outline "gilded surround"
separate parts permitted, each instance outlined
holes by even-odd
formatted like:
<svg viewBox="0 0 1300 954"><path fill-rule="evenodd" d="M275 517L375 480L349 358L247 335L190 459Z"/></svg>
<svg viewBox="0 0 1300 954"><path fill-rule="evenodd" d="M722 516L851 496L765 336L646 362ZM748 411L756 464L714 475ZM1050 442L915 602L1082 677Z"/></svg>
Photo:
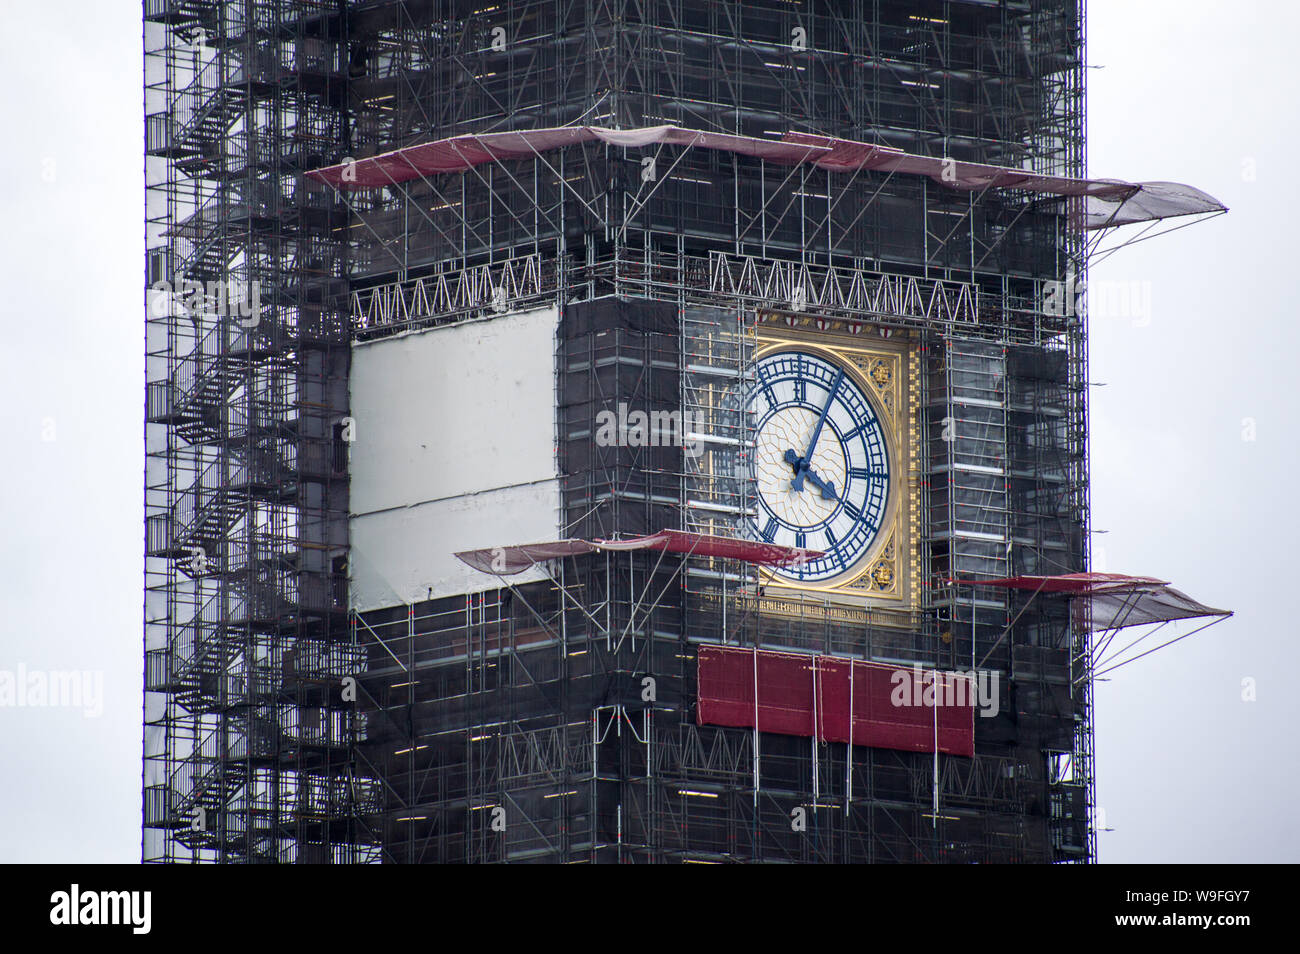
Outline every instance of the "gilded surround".
<svg viewBox="0 0 1300 954"><path fill-rule="evenodd" d="M888 493L880 526L869 546L833 577L814 582L794 580L772 571L764 572L763 599L765 612L807 612L809 603L826 603L909 612L919 606L920 550L917 539L920 525L919 432L918 422L920 357L915 339L903 332L860 323L845 323L786 313L760 313L755 367L771 356L795 351L822 359L839 369L868 400L878 420L888 451Z"/></svg>

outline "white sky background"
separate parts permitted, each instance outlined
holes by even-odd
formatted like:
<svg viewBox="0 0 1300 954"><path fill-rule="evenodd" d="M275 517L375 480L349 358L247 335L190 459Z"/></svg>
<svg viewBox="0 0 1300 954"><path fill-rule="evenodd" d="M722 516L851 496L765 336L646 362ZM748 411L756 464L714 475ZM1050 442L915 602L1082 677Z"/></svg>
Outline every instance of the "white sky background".
<svg viewBox="0 0 1300 954"><path fill-rule="evenodd" d="M1091 380L1106 384L1092 389L1092 496L1095 552L1110 571L1158 575L1206 604L1236 610L1236 617L1117 671L1097 692L1098 802L1112 831L1098 836L1102 861L1300 861L1300 825L1294 798L1300 698L1292 679L1299 659L1294 611L1297 457L1300 411L1295 381L1300 335L1297 331L1293 232L1300 217L1295 170L1297 99L1294 39L1300 29L1300 5L1287 2L1163 3L1090 0L1087 47L1089 70L1089 172L1094 176L1187 182L1228 204L1229 214L1118 252L1090 273L1090 281L1150 283L1150 320L1091 315ZM1257 702L1242 702L1242 678L1257 680ZM1242 440L1247 417L1255 422L1255 441Z"/></svg>
<svg viewBox="0 0 1300 954"><path fill-rule="evenodd" d="M1091 281L1150 283L1147 317L1093 316L1093 393L1093 504L1100 569L1160 575L1203 602L1237 610L1236 618L1117 672L1097 693L1099 800L1111 831L1100 835L1102 861L1300 861L1300 821L1293 807L1300 698L1292 687L1298 626L1284 601L1295 589L1284 566L1294 558L1297 404L1293 374L1300 346L1289 284L1296 272L1289 235L1297 222L1295 36L1300 34L1300 7L1287 3L1169 3L1090 0L1090 95L1090 169L1095 176L1189 182L1227 202L1230 215L1118 253L1093 272ZM0 128L6 228L0 234L4 292L0 299L0 424L7 439L0 475L0 670L88 670L103 673L103 713L96 719L70 709L0 708L0 861L138 862L140 835L143 321L143 210L139 3L0 1L6 29L0 31ZM1256 703L1241 702L1243 676L1258 679ZM1243 418L1254 419L1256 440L1243 441Z"/></svg>

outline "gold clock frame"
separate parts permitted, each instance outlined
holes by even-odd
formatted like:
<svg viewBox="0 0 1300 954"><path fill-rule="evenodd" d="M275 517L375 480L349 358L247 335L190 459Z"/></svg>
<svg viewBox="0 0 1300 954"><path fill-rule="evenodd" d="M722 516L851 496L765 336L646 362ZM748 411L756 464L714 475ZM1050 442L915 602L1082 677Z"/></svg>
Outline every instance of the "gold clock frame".
<svg viewBox="0 0 1300 954"><path fill-rule="evenodd" d="M821 602L910 611L918 606L917 584L921 577L917 529L919 525L919 478L917 457L920 356L914 340L900 332L885 338L870 324L857 325L860 334L848 333L838 323L818 322L816 318L760 314L754 362L778 352L795 348L819 355L845 369L868 397L881 420L891 463L891 477L882 529L865 554L843 574L824 582L803 584L786 580L770 570L763 570L764 604L772 611L789 604L793 613L806 611L805 596Z"/></svg>

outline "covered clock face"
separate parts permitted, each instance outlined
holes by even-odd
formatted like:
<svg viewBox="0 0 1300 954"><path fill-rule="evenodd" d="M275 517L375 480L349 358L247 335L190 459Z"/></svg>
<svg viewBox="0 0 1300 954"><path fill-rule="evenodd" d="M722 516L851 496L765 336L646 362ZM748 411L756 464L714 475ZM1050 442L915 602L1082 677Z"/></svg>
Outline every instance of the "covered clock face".
<svg viewBox="0 0 1300 954"><path fill-rule="evenodd" d="M824 552L824 556L777 570L777 577L793 582L822 583L844 574L865 556L883 525L890 483L890 464L884 431L877 413L849 371L816 353L785 349L758 360L748 406L756 423L754 466L759 501L750 527L756 538L776 544Z"/></svg>

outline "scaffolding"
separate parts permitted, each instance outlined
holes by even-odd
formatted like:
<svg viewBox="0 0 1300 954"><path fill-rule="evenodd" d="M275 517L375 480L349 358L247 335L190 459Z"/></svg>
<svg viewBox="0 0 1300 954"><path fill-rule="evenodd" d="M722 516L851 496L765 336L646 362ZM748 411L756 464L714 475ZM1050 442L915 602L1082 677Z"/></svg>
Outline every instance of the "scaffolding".
<svg viewBox="0 0 1300 954"><path fill-rule="evenodd" d="M798 132L1076 179L1084 175L1083 10L1080 0L777 2L500 0L496 3L145 0L149 283L190 281L260 289L258 319L149 299L144 860L151 861L1089 861L1094 859L1090 630L1062 608L998 586L952 584L1088 569L1087 323L1043 308L1050 284L1087 273L1078 197L1014 187L955 189L931 178L861 168L844 171L665 141L638 149L596 140L348 189L304 174L455 136L592 124L623 131L661 125L767 140ZM850 334L898 336L920 356L919 602L903 613L796 598L773 609L760 568L741 560L691 554L597 552L551 559L540 583L486 577L474 593L359 612L347 602L349 343L551 304L558 306L556 439L562 486L561 537L598 540L673 529L739 537L754 501L747 394L759 320L816 320ZM977 721L975 758L880 749L697 724L697 649L711 643L996 673L1009 692L999 715ZM688 416L699 450L597 441L595 412L622 404Z"/></svg>
<svg viewBox="0 0 1300 954"><path fill-rule="evenodd" d="M729 618L713 600L680 586L697 556L635 552L586 554L550 561L548 581L503 586L472 595L355 615L371 658L362 682L368 729L358 763L385 780L383 809L366 823L383 834L383 862L786 862L1028 860L1044 849L1021 817L1025 804L1043 796L1041 780L1013 755L981 753L972 759L942 756L937 777L930 756L700 725L695 718L698 648L718 643L865 658L906 654L932 665L934 657L861 610L836 621L824 616L781 621L732 604ZM932 811L936 787L942 792L940 814ZM802 812L807 829L790 824Z"/></svg>
<svg viewBox="0 0 1300 954"><path fill-rule="evenodd" d="M142 857L147 862L348 862L358 856L354 809L375 796L374 781L353 776L349 752L357 729L355 710L340 699L340 680L356 671L360 655L346 619L347 475L337 429L347 410L348 316L337 300L346 289L342 218L334 196L301 173L339 156L344 138L344 23L335 4L303 0L208 3L147 0L144 4L147 337L144 814Z"/></svg>

